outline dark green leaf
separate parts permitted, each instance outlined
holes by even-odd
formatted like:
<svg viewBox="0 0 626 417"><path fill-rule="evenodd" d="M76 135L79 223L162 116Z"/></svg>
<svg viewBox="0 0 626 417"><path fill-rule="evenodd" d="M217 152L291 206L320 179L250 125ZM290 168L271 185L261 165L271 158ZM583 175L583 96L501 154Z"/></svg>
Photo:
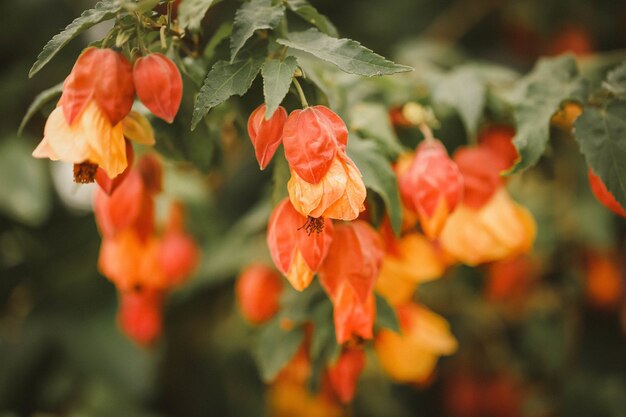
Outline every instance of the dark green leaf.
<svg viewBox="0 0 626 417"><path fill-rule="evenodd" d="M258 73L263 62L263 60L257 57L250 57L250 58L236 61L232 63L225 61L218 61L210 71L205 79L195 103L192 119L192 131L208 112L212 108L221 103L233 95L242 95L246 93L252 84Z"/></svg>
<svg viewBox="0 0 626 417"><path fill-rule="evenodd" d="M44 47L29 72L29 77L32 77L46 65L67 43L84 31L103 21L111 19L121 10L121 6L118 1L112 0L105 0L97 3L93 9L89 9L85 11L77 18L73 21L60 33L54 36Z"/></svg>
<svg viewBox="0 0 626 417"><path fill-rule="evenodd" d="M476 133L477 127L483 112L486 96L486 88L485 83L477 74L474 70L467 68L460 68L449 73L438 83L434 92L434 98L435 102L449 106L455 109L461 118L468 134L473 137Z"/></svg>
<svg viewBox="0 0 626 417"><path fill-rule="evenodd" d="M265 98L266 108L266 113L265 118L269 119L281 103L288 92L291 84L293 74L297 66L297 62L296 58L292 56L288 56L283 61L274 59L266 62L261 69L264 83L263 89Z"/></svg>
<svg viewBox="0 0 626 417"><path fill-rule="evenodd" d="M626 99L626 61L608 73L606 80L603 84L604 87L617 97L621 99Z"/></svg>
<svg viewBox="0 0 626 417"><path fill-rule="evenodd" d="M23 129L31 118L47 103L62 93L63 83L62 82L54 86L39 93L32 102L23 118L18 129L18 135L21 135Z"/></svg>
<svg viewBox="0 0 626 417"><path fill-rule="evenodd" d="M388 112L384 105L370 102L361 102L351 108L350 115L350 128L361 133L365 137L374 140L380 144L388 156L394 158L404 150L390 122Z"/></svg>
<svg viewBox="0 0 626 417"><path fill-rule="evenodd" d="M361 139L355 136L351 136L348 143L347 152L362 173L364 182L367 187L379 194L385 203L390 220L391 225L395 233L399 235L402 222L402 212L396 176L393 171L390 164L382 155L376 144L370 141Z"/></svg>
<svg viewBox="0 0 626 417"><path fill-rule="evenodd" d="M283 45L312 54L318 58L330 62L346 72L366 76L374 76L387 75L401 72L412 71L411 67L396 64L377 54L353 40L333 38L314 28L305 31L289 33L287 39L278 39L277 42Z"/></svg>
<svg viewBox="0 0 626 417"><path fill-rule="evenodd" d="M541 157L549 140L550 128L550 121L555 112L559 110L562 103L568 101L583 101L586 96L587 83L579 74L575 59L570 56L562 56L557 58L541 59L528 77L529 82L523 97L515 109L515 117L517 128L517 133L513 142L517 149L520 156L520 162L514 167L512 172L518 172L535 164Z"/></svg>
<svg viewBox="0 0 626 417"><path fill-rule="evenodd" d="M207 44L203 52L203 56L206 60L210 60L213 56L216 48L219 44L230 36L232 32L232 22L224 22L215 32Z"/></svg>
<svg viewBox="0 0 626 417"><path fill-rule="evenodd" d="M377 327L381 327L386 328L398 333L400 332L400 328L398 318L392 306L388 303L386 299L378 294L376 294L376 317L375 324Z"/></svg>
<svg viewBox="0 0 626 417"><path fill-rule="evenodd" d="M610 100L603 108L585 107L583 113L575 122L574 134L586 159L587 163L600 178L622 207L626 207L626 101Z"/></svg>
<svg viewBox="0 0 626 417"><path fill-rule="evenodd" d="M301 327L296 327L290 330L285 330L281 328L280 319L276 318L266 325L260 334L255 354L260 370L262 379L266 382L271 382L288 363L297 351L304 337L304 333Z"/></svg>
<svg viewBox="0 0 626 417"><path fill-rule="evenodd" d="M253 35L256 30L265 29L272 29L276 27L284 15L284 8L281 3L272 7L271 0L253 0L243 4L237 11L235 17L233 27L233 32L231 38L231 62L235 59L238 52L249 38Z"/></svg>
<svg viewBox="0 0 626 417"><path fill-rule="evenodd" d="M321 31L332 37L337 37L337 30L327 17L321 14L306 0L286 0L288 8L311 24L317 27Z"/></svg>
<svg viewBox="0 0 626 417"><path fill-rule="evenodd" d="M181 28L196 31L200 29L201 23L209 8L218 1L210 0L183 0L178 9L178 17Z"/></svg>

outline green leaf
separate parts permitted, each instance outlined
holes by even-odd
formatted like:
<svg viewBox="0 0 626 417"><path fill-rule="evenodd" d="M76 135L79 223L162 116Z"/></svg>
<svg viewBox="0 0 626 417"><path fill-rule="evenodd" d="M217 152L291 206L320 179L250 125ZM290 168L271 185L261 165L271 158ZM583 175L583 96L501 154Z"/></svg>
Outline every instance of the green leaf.
<svg viewBox="0 0 626 417"><path fill-rule="evenodd" d="M192 31L196 31L200 29L202 20L211 6L218 1L210 0L183 0L178 9L178 16L180 27L184 29L188 29Z"/></svg>
<svg viewBox="0 0 626 417"><path fill-rule="evenodd" d="M292 56L287 56L283 61L275 59L265 62L261 70L263 78L263 89L266 106L266 111L265 120L269 120L282 101L288 92L291 84L293 74L297 67L297 62L296 58Z"/></svg>
<svg viewBox="0 0 626 417"><path fill-rule="evenodd" d="M381 196L384 202L390 219L391 225L395 233L399 235L402 222L402 212L396 176L391 167L390 163L382 155L376 144L371 141L363 140L358 137L351 135L347 148L347 152L362 173L364 182L367 188L369 188Z"/></svg>
<svg viewBox="0 0 626 417"><path fill-rule="evenodd" d="M207 75L201 88L195 103L192 119L192 131L209 110L234 95L242 95L246 93L251 86L258 73L263 62L262 58L256 57L251 57L246 59L236 61L231 63L226 61L218 61L213 67Z"/></svg>
<svg viewBox="0 0 626 417"><path fill-rule="evenodd" d="M296 327L290 330L285 330L280 327L280 318L276 318L264 327L259 337L258 344L255 352L255 356L260 369L262 379L266 382L271 382L288 363L297 351L304 338L304 332L301 327Z"/></svg>
<svg viewBox="0 0 626 417"><path fill-rule="evenodd" d="M375 140L384 149L389 157L394 158L404 150L390 122L388 112L385 106L381 104L368 102L361 102L352 107L350 111L350 129L357 131L363 136Z"/></svg>
<svg viewBox="0 0 626 417"><path fill-rule="evenodd" d="M121 10L121 6L118 1L113 0L99 1L93 9L89 9L85 11L77 18L73 21L60 33L54 36L44 47L29 72L29 78L31 78L45 66L63 47L82 32L103 21L111 19Z"/></svg>
<svg viewBox="0 0 626 417"><path fill-rule="evenodd" d="M485 83L477 74L474 70L467 68L460 68L444 76L437 84L433 96L434 101L439 104L443 104L454 108L458 113L462 121L469 136L473 137L476 133L477 128L484 109L486 98L486 87Z"/></svg>
<svg viewBox="0 0 626 417"><path fill-rule="evenodd" d="M235 59L238 52L249 38L253 35L256 30L265 29L273 29L278 25L284 14L284 8L282 4L272 6L271 0L253 0L244 4L236 11L233 27L233 31L230 44L231 50L231 62Z"/></svg>
<svg viewBox="0 0 626 417"><path fill-rule="evenodd" d="M513 142L517 149L520 156L520 162L513 168L512 172L518 172L536 164L542 155L549 140L550 128L550 121L555 112L559 110L562 103L568 101L577 101L582 102L586 96L587 83L579 74L575 59L567 55L560 57L540 60L529 76L529 81L524 96L520 103L515 109L515 116L517 132Z"/></svg>
<svg viewBox="0 0 626 417"><path fill-rule="evenodd" d="M396 64L377 54L353 40L333 38L314 28L305 31L289 33L286 39L278 39L277 43L312 54L318 58L331 63L348 73L366 76L374 76L387 75L401 72L412 71L411 67Z"/></svg>
<svg viewBox="0 0 626 417"><path fill-rule="evenodd" d="M388 303L386 299L380 295L376 293L376 315L375 326L380 327L387 328L395 332L400 333L400 327L398 319L396 314L392 306Z"/></svg>
<svg viewBox="0 0 626 417"><path fill-rule="evenodd" d="M289 166L283 152L279 149L276 153L273 159L274 159L272 175L272 201L274 206L288 196L288 192L287 185L291 175L290 173Z"/></svg>
<svg viewBox="0 0 626 417"><path fill-rule="evenodd" d="M218 45L230 36L232 32L232 22L223 22L215 32L207 44L203 52L203 56L205 60L210 60L213 56Z"/></svg>
<svg viewBox="0 0 626 417"><path fill-rule="evenodd" d="M306 0L286 0L287 7L295 13L311 24L315 26L321 31L330 36L335 37L337 36L337 30L327 17L321 14Z"/></svg>
<svg viewBox="0 0 626 417"><path fill-rule="evenodd" d="M43 91L37 95L29 107L21 122L17 132L20 136L26 125L35 114L47 103L62 93L63 83L62 82L50 88Z"/></svg>
<svg viewBox="0 0 626 417"><path fill-rule="evenodd" d="M626 101L610 100L603 108L585 107L582 115L578 117L575 123L574 134L586 159L587 163L600 178L622 207L626 207Z"/></svg>
<svg viewBox="0 0 626 417"><path fill-rule="evenodd" d="M0 142L0 211L15 220L33 226L38 226L46 220L51 210L51 200L49 190L49 183L46 168L46 163L31 156L32 149L25 142L15 138L3 138Z"/></svg>
<svg viewBox="0 0 626 417"><path fill-rule="evenodd" d="M603 86L618 98L622 99L626 99L626 61L611 71L607 75L606 80L603 84Z"/></svg>

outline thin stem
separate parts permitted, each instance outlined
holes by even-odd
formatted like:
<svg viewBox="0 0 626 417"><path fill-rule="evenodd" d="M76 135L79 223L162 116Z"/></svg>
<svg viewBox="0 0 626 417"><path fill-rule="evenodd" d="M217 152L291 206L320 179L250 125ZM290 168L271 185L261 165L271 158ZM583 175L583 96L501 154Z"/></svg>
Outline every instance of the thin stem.
<svg viewBox="0 0 626 417"><path fill-rule="evenodd" d="M136 26L136 34L138 42L138 44L142 54L146 54L148 51L143 42L141 30L141 18L139 14L140 13L135 13L137 19Z"/></svg>
<svg viewBox="0 0 626 417"><path fill-rule="evenodd" d="M430 127L425 123L420 123L418 127L422 133L426 141L432 141L434 140L434 136Z"/></svg>
<svg viewBox="0 0 626 417"><path fill-rule="evenodd" d="M293 78L293 82L295 86L301 102L302 103L302 107L305 108L309 107L309 105L299 82L298 81L294 76Z"/></svg>

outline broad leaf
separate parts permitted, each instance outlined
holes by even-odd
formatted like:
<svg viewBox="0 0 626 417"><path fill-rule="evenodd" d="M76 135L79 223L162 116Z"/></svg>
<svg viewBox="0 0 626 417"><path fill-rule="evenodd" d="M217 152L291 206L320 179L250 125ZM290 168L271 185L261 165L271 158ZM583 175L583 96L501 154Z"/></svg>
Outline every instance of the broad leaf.
<svg viewBox="0 0 626 417"><path fill-rule="evenodd" d="M387 75L401 72L412 71L411 67L396 64L377 54L353 40L333 38L314 28L305 31L289 33L286 39L278 39L277 42L283 45L312 54L318 58L330 62L346 72L366 76L374 76Z"/></svg>
<svg viewBox="0 0 626 417"><path fill-rule="evenodd" d="M29 72L29 77L33 77L38 72L68 43L82 32L103 21L111 19L121 10L121 6L119 2L114 0L105 0L97 3L93 9L89 9L85 11L77 18L73 21L60 33L54 36L44 47Z"/></svg>
<svg viewBox="0 0 626 417"><path fill-rule="evenodd" d="M209 8L218 1L210 0L182 0L178 8L178 17L181 28L196 31L200 29L201 23Z"/></svg>
<svg viewBox="0 0 626 417"><path fill-rule="evenodd" d="M451 72L445 76L438 82L433 95L436 103L446 105L455 109L458 113L462 121L469 136L473 137L476 133L477 128L484 109L486 98L486 88L485 83L477 74L474 70L466 68L461 68Z"/></svg>
<svg viewBox="0 0 626 417"><path fill-rule="evenodd" d="M621 99L626 99L626 62L625 62L614 69L607 74L606 80L603 84L604 87L617 97Z"/></svg>
<svg viewBox="0 0 626 417"><path fill-rule="evenodd" d="M261 70L263 78L263 89L266 106L266 113L265 117L268 121L281 103L288 92L291 84L293 74L297 67L297 62L296 58L292 56L287 56L283 61L275 59L265 62Z"/></svg>
<svg viewBox="0 0 626 417"><path fill-rule="evenodd" d="M271 382L288 363L296 353L304 337L304 333L301 327L296 327L290 330L285 330L280 326L281 321L279 317L269 322L261 332L255 354L260 370L262 379L266 382Z"/></svg>
<svg viewBox="0 0 626 417"><path fill-rule="evenodd" d="M355 136L351 136L348 143L347 152L362 173L364 182L367 188L369 188L381 196L384 202L390 219L391 225L395 233L399 235L402 222L402 212L396 176L393 171L390 164L382 155L376 144L370 141L363 140Z"/></svg>
<svg viewBox="0 0 626 417"><path fill-rule="evenodd" d="M50 88L43 91L37 95L27 110L27 111L22 120L18 129L18 135L21 135L23 129L33 116L47 103L62 93L63 83L62 82Z"/></svg>
<svg viewBox="0 0 626 417"><path fill-rule="evenodd" d="M238 52L249 38L253 35L256 30L265 29L272 29L276 27L284 15L284 7L280 4L273 6L271 0L253 0L244 4L236 11L230 45L231 53L231 61L235 59Z"/></svg>
<svg viewBox="0 0 626 417"><path fill-rule="evenodd" d="M327 17L321 14L306 0L286 0L287 7L295 13L320 30L330 36L335 37L337 36L337 30Z"/></svg>
<svg viewBox="0 0 626 417"><path fill-rule="evenodd" d="M246 93L252 84L258 73L263 62L259 57L251 57L250 58L236 61L231 63L226 61L218 61L213 67L207 75L201 88L195 103L192 119L192 131L209 110L234 95L242 95Z"/></svg>
<svg viewBox="0 0 626 417"><path fill-rule="evenodd" d="M350 129L360 132L362 136L372 139L379 143L390 157L394 158L404 150L390 122L388 112L384 105L376 103L361 102L351 108L350 113Z"/></svg>
<svg viewBox="0 0 626 417"><path fill-rule="evenodd" d="M380 327L386 328L398 333L400 332L400 327L398 319L394 309L387 301L385 298L378 294L375 294L376 298L376 315L375 326Z"/></svg>
<svg viewBox="0 0 626 417"><path fill-rule="evenodd" d="M520 162L514 167L512 172L517 172L532 166L537 163L544 151L549 139L550 129L550 121L555 112L559 110L562 103L568 101L583 101L586 96L587 83L579 74L574 58L569 55L560 57L540 60L534 69L528 77L529 82L522 100L515 108L515 116L517 132L513 142L517 149L520 156Z"/></svg>
<svg viewBox="0 0 626 417"><path fill-rule="evenodd" d="M600 178L622 207L626 207L626 101L610 100L603 108L585 107L583 113L575 122L574 134L586 159L587 163Z"/></svg>

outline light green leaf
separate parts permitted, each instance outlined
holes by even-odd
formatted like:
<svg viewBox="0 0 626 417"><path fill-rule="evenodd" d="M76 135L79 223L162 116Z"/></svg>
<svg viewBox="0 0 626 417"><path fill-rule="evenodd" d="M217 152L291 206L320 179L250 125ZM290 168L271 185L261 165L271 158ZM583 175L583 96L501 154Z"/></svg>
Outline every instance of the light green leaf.
<svg viewBox="0 0 626 417"><path fill-rule="evenodd" d="M200 29L202 20L211 6L218 2L213 0L182 0L178 9L178 16L180 27L186 29L193 31L197 31Z"/></svg>
<svg viewBox="0 0 626 417"><path fill-rule="evenodd" d="M51 209L51 202L48 178L46 171L46 163L31 156L32 149L25 142L15 138L3 138L0 142L0 211L17 221L33 226L41 225L47 218Z"/></svg>
<svg viewBox="0 0 626 417"><path fill-rule="evenodd" d="M238 52L249 38L253 35L256 30L265 29L273 29L278 25L284 14L284 8L282 4L272 6L271 0L253 0L244 4L236 11L230 45L231 53L231 62L235 59Z"/></svg>
<svg viewBox="0 0 626 417"><path fill-rule="evenodd" d="M348 73L366 76L374 76L387 75L402 72L412 71L411 67L396 64L377 54L353 40L333 38L314 28L305 31L289 33L286 39L278 39L277 43L312 54L318 58L331 63Z"/></svg>
<svg viewBox="0 0 626 417"><path fill-rule="evenodd" d="M626 99L626 61L611 71L607 75L606 80L603 84L604 87L617 97L621 99Z"/></svg>
<svg viewBox="0 0 626 417"><path fill-rule="evenodd" d="M351 108L350 113L350 129L355 130L365 137L374 140L381 145L387 155L394 158L404 150L390 122L388 112L385 106L381 104L369 102L361 102Z"/></svg>
<svg viewBox="0 0 626 417"><path fill-rule="evenodd" d="M529 82L522 100L515 108L515 116L517 132L513 142L517 149L520 156L520 162L514 167L512 172L518 172L536 164L542 155L549 140L550 128L550 121L555 112L559 110L562 103L568 101L577 101L582 102L586 96L587 83L579 74L575 59L570 56L562 56L557 58L541 59L528 77Z"/></svg>
<svg viewBox="0 0 626 417"><path fill-rule="evenodd" d="M390 164L382 155L376 144L371 141L361 139L358 137L351 135L348 143L347 152L362 173L364 182L367 188L369 188L380 195L385 204L390 220L391 225L395 233L399 235L402 222L402 212L396 176L392 169Z"/></svg>
<svg viewBox="0 0 626 417"><path fill-rule="evenodd" d="M23 129L33 116L47 103L62 93L63 83L62 82L50 88L43 91L37 95L29 107L25 115L22 120L18 129L18 135L21 135Z"/></svg>
<svg viewBox="0 0 626 417"><path fill-rule="evenodd" d="M266 106L265 120L269 120L282 101L288 92L291 84L293 74L296 69L298 64L296 58L292 56L288 56L283 61L275 59L265 62L261 70L263 78L263 89Z"/></svg>
<svg viewBox="0 0 626 417"><path fill-rule="evenodd" d="M337 36L337 30L327 17L321 14L306 0L286 0L287 7L295 13L320 30L330 36L335 37Z"/></svg>
<svg viewBox="0 0 626 417"><path fill-rule="evenodd" d="M201 88L195 103L192 119L192 131L209 110L234 95L242 95L246 93L252 84L258 73L263 62L262 58L256 57L239 60L231 63L226 61L218 61L213 67L207 75Z"/></svg>
<svg viewBox="0 0 626 417"><path fill-rule="evenodd" d="M581 116L577 118L574 127L574 134L586 159L587 163L600 178L622 207L626 207L626 101L610 100L603 108L585 107Z"/></svg>
<svg viewBox="0 0 626 417"><path fill-rule="evenodd" d="M484 109L486 97L486 86L484 81L477 74L474 70L462 67L444 76L437 84L433 96L434 101L438 104L446 105L455 109L458 113L462 121L469 136L473 137L476 133L477 128Z"/></svg>
<svg viewBox="0 0 626 417"><path fill-rule="evenodd" d="M296 327L291 330L283 330L280 325L280 318L276 318L266 325L261 332L255 352L255 357L260 369L262 379L266 382L271 382L288 363L297 351L304 337L304 333L301 327Z"/></svg>
<svg viewBox="0 0 626 417"><path fill-rule="evenodd" d="M376 317L375 324L377 327L381 327L386 328L398 333L400 332L400 327L398 319L396 314L393 308L384 297L376 293L375 295L376 297Z"/></svg>
<svg viewBox="0 0 626 417"><path fill-rule="evenodd" d="M77 18L73 21L61 32L53 37L44 47L29 72L29 78L31 78L45 66L64 46L81 33L95 25L103 21L111 19L121 10L121 6L118 1L112 0L105 0L97 3L93 9L89 9L85 11Z"/></svg>

